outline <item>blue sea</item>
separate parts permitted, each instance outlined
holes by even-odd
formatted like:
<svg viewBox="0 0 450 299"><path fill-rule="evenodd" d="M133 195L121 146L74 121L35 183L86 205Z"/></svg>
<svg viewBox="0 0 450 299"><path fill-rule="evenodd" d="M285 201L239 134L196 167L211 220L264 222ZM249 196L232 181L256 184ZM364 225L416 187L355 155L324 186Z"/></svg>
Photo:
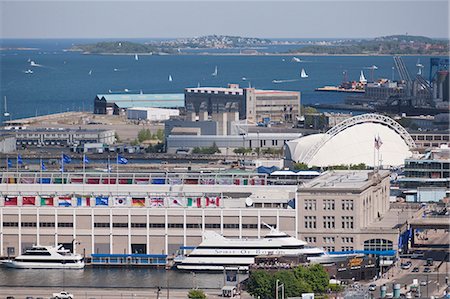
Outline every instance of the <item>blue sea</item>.
<svg viewBox="0 0 450 299"><path fill-rule="evenodd" d="M323 103L340 103L349 95L343 94L314 92L314 89L326 85L338 85L343 79L343 72L347 71L349 80L358 80L362 69L367 79L371 81L372 73L369 67L375 64L378 68L372 76L398 79L398 74L392 70L394 64L391 56L297 56L302 62L292 62L292 56L284 55L260 55L250 56L228 55L195 55L184 50L184 55L147 56L141 55L137 61L133 55L116 56L110 55L84 55L78 52L64 51L73 44L97 42L94 40L17 40L5 39L1 41L1 48L34 48L30 50L0 50L0 95L3 103L3 97L7 96L7 109L12 119L68 111L92 111L94 96L110 92L122 92L126 89L133 93L183 93L184 88L200 86L225 86L229 83L238 83L243 87L251 86L262 89L292 90L301 92L301 101L306 104ZM423 72L428 77L430 57L407 56L403 58L411 74L417 74L416 65L419 59L424 66ZM260 50L273 53L291 49L292 46L271 46ZM300 72L303 67L310 77L300 80ZM297 80L278 84L272 83L272 80ZM218 77L211 76L217 65ZM33 74L24 73L29 69L33 70ZM31 60L39 66L30 66ZM169 75L173 78L171 83L168 79Z"/></svg>

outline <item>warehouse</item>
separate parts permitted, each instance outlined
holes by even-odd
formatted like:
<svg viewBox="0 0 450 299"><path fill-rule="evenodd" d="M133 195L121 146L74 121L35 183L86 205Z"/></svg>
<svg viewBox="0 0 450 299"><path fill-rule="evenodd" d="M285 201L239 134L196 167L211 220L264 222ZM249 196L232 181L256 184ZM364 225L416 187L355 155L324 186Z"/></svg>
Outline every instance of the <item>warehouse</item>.
<svg viewBox="0 0 450 299"><path fill-rule="evenodd" d="M137 107L135 108L131 108L127 109L127 118L131 120L150 121L164 121L170 119L171 116L179 116L179 109L171 109L153 108Z"/></svg>

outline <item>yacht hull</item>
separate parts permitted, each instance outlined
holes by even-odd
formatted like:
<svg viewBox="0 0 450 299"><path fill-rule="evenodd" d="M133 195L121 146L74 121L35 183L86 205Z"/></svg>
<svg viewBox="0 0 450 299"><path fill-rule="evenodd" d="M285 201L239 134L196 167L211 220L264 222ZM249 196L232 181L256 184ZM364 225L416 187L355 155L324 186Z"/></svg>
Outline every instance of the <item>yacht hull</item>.
<svg viewBox="0 0 450 299"><path fill-rule="evenodd" d="M65 264L63 264L59 262L49 263L27 262L8 261L4 261L2 264L6 266L6 267L20 269L83 269L85 265L85 263L84 262Z"/></svg>

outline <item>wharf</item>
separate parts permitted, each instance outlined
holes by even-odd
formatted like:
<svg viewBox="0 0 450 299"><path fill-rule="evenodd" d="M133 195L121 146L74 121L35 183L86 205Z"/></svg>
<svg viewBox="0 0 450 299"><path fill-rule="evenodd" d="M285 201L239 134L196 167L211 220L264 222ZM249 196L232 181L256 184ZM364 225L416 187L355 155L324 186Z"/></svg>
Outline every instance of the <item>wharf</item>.
<svg viewBox="0 0 450 299"><path fill-rule="evenodd" d="M337 110L354 111L358 111L373 112L376 110L372 107L368 106L357 105L339 104L322 104L316 103L318 104L310 105L304 105L307 106L312 107L318 109L326 109Z"/></svg>

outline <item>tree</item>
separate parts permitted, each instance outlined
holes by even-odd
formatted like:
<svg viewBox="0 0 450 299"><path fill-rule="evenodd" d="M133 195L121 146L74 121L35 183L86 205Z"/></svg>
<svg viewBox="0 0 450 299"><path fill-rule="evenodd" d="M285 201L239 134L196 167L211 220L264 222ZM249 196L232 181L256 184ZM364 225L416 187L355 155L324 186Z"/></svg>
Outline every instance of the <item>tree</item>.
<svg viewBox="0 0 450 299"><path fill-rule="evenodd" d="M203 290L190 290L188 293L188 298L191 299L206 299L206 295Z"/></svg>
<svg viewBox="0 0 450 299"><path fill-rule="evenodd" d="M293 168L295 170L307 170L309 169L307 164L303 163L294 163Z"/></svg>
<svg viewBox="0 0 450 299"><path fill-rule="evenodd" d="M157 139L161 141L164 141L165 136L164 134L164 130L162 129L158 129L156 135Z"/></svg>
<svg viewBox="0 0 450 299"><path fill-rule="evenodd" d="M298 280L306 282L311 287L311 291L318 293L323 293L327 290L329 282L329 275L322 266L318 264L315 264L308 267L302 266L298 266L294 271L295 276Z"/></svg>
<svg viewBox="0 0 450 299"><path fill-rule="evenodd" d="M270 274L263 270L257 270L251 272L248 280L247 287L248 292L254 297L256 298L258 297L262 299L266 299L273 298L272 285L272 280Z"/></svg>
<svg viewBox="0 0 450 299"><path fill-rule="evenodd" d="M146 140L150 140L152 137L152 135L149 129L143 129L138 132L138 134L137 139L140 143Z"/></svg>
<svg viewBox="0 0 450 299"><path fill-rule="evenodd" d="M297 279L293 271L291 270L282 270L275 273L273 277L273 282L274 288L276 284L276 280L279 280L279 283L284 283L284 291L286 297L296 297L300 296L303 292L311 292L312 289L308 282ZM275 294L275 287L274 292Z"/></svg>

